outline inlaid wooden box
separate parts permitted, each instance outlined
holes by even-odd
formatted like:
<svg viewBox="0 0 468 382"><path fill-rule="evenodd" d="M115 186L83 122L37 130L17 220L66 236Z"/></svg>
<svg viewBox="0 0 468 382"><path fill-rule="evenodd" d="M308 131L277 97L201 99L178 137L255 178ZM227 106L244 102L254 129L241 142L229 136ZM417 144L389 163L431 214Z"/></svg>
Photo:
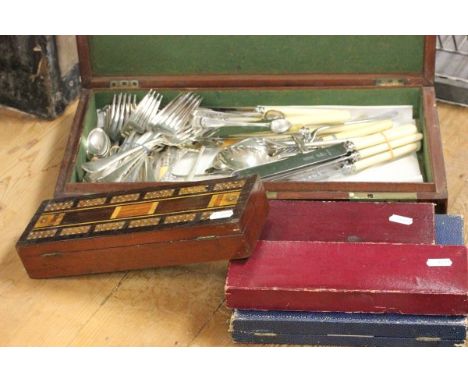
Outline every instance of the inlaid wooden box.
<svg viewBox="0 0 468 382"><path fill-rule="evenodd" d="M435 55L435 36L106 36L78 36L79 55L83 89L56 185L55 196L80 195L96 192L136 189L149 185L134 183L82 183L83 172L81 166L85 158L84 139L96 123L96 109L110 103L115 92L130 91L142 97L150 87L156 89L169 99L182 90L190 89L202 95L204 105L212 107L235 106L254 106L258 104L309 105L412 105L418 128L424 135L423 148L418 157L424 183L387 182L265 182L268 198L280 199L422 201L435 203L437 212L445 212L447 205L447 186L433 84Z"/></svg>
<svg viewBox="0 0 468 382"><path fill-rule="evenodd" d="M130 191L110 192L86 196L62 198L44 201L39 208L17 243L17 250L30 277L43 278L148 268L159 266L238 258L244 258L250 255L260 234L267 215L268 205L263 184L255 177L241 179L235 178L199 183L188 186L175 185L162 187L152 187Z"/></svg>

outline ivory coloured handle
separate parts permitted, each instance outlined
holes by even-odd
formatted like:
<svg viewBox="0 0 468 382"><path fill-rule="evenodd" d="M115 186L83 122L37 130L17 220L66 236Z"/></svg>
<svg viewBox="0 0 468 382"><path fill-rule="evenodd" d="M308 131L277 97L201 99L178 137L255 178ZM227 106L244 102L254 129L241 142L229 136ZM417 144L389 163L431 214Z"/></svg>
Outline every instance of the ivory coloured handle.
<svg viewBox="0 0 468 382"><path fill-rule="evenodd" d="M406 125L398 126L385 131L370 135L367 136L350 139L355 145L356 149L362 149L404 137L404 136L413 135L417 133L417 127L411 123Z"/></svg>
<svg viewBox="0 0 468 382"><path fill-rule="evenodd" d="M351 135L350 131L356 130L353 136L357 136L358 135L357 131L374 125L376 123L384 122L388 124L388 121L393 122L389 119L387 120L377 120L372 122L368 122L347 124L340 124L335 126L331 126L318 132L318 136L324 136L334 134L335 136L339 133L346 132ZM293 126L288 130L288 133L295 133L299 131L305 124L294 124L293 122ZM311 129L321 126L310 126Z"/></svg>
<svg viewBox="0 0 468 382"><path fill-rule="evenodd" d="M393 149L393 155L389 150L385 152L357 161L353 166L354 171L357 172L361 171L372 166L378 165L402 157L411 153L417 152L421 147L421 142L416 142Z"/></svg>
<svg viewBox="0 0 468 382"><path fill-rule="evenodd" d="M355 137L365 136L379 132L387 130L392 128L393 124L392 120L384 120L376 122L370 123L365 126L359 128L355 128L350 130L344 130L336 134L323 136L322 139L324 141L339 139L343 139Z"/></svg>
<svg viewBox="0 0 468 382"><path fill-rule="evenodd" d="M390 151L390 148L393 149L412 143L418 142L418 141L422 140L423 136L421 133L409 135L401 138L366 148L359 151L359 158L366 158L383 152Z"/></svg>
<svg viewBox="0 0 468 382"><path fill-rule="evenodd" d="M326 129L319 132L319 135L323 135L334 134L339 133L345 131L350 131L354 129L360 129L371 125L378 122L389 121L391 121L391 119L384 119L380 120L370 121L365 122L357 123L359 122L354 123L337 125L338 126L332 126Z"/></svg>

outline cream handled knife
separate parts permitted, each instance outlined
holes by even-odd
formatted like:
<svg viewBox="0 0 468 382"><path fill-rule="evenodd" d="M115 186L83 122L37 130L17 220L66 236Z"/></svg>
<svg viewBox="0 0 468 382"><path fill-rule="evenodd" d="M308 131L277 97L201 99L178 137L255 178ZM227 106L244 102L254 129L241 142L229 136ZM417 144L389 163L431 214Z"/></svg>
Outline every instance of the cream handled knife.
<svg viewBox="0 0 468 382"><path fill-rule="evenodd" d="M396 159L409 153L419 150L421 141L424 136L420 133L402 135L394 135L395 139L391 140L385 139L385 142L368 146L369 142L365 143L358 143L348 142L348 147L353 148L345 155L330 157L321 162L311 163L303 167L292 167L287 171L265 174L261 174L269 180L285 180L289 179L298 180L316 180L325 179L337 173L340 173L348 175L389 160ZM328 149L334 149L345 143L328 146ZM404 127L400 133L411 130L415 131L410 127ZM291 157L287 159L293 163L295 157ZM322 148L311 152L321 152Z"/></svg>
<svg viewBox="0 0 468 382"><path fill-rule="evenodd" d="M366 158L356 160L359 156L359 151L347 157L341 157L330 161L306 168L301 171L295 171L270 177L268 180L297 181L321 181L338 174L345 175L350 175L364 170L370 167L380 165L390 161L395 160L418 151L421 147L420 141L408 144L392 149L392 151L388 150Z"/></svg>
<svg viewBox="0 0 468 382"><path fill-rule="evenodd" d="M353 170L352 172L358 172L370 167L388 162L416 152L420 150L422 142L418 141L398 147L391 150L392 151L388 150L372 156L356 161L352 166Z"/></svg>

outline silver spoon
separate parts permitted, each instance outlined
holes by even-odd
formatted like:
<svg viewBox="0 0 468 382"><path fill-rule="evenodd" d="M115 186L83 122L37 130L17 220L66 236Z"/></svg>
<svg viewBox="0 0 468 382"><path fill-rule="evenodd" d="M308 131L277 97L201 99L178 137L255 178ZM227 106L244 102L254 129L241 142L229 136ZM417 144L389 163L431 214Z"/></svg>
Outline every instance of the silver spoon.
<svg viewBox="0 0 468 382"><path fill-rule="evenodd" d="M119 162L123 162L125 158L138 152L152 149L161 142L159 135L155 135L154 133L148 132L138 138L135 143L135 147L129 149L122 152L116 154L111 157L101 159L94 161L82 163L82 167L86 172L91 173L99 172Z"/></svg>
<svg viewBox="0 0 468 382"><path fill-rule="evenodd" d="M92 182L123 182L128 174L131 170L141 159L146 153L141 153L131 158L123 164L117 167L108 168L102 172L96 173L87 173L87 179Z"/></svg>
<svg viewBox="0 0 468 382"><path fill-rule="evenodd" d="M233 171L256 166L282 159L281 153L283 146L262 138L256 137L254 138L248 138L227 147L219 152L215 157L212 164L212 168L207 170L208 173L214 172L218 170L226 171L227 170Z"/></svg>
<svg viewBox="0 0 468 382"><path fill-rule="evenodd" d="M96 157L101 158L105 157L109 153L111 146L111 142L109 137L106 133L102 128L98 127L91 130L88 135L86 142L86 152L89 157Z"/></svg>

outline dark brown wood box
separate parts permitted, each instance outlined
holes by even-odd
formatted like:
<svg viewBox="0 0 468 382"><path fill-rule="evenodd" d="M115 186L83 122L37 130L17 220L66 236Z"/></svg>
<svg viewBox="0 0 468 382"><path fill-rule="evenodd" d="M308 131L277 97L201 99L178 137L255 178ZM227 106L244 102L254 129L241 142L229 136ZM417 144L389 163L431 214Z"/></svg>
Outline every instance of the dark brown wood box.
<svg viewBox="0 0 468 382"><path fill-rule="evenodd" d="M176 185L106 193L56 199L44 201L39 208L17 243L17 250L30 277L41 278L76 275L147 268L159 266L238 258L244 258L250 255L260 234L267 216L268 205L263 185L256 176L242 179L235 178L195 183L189 186Z"/></svg>
<svg viewBox="0 0 468 382"><path fill-rule="evenodd" d="M447 207L447 186L434 90L435 36L83 36L77 38L83 89L57 182L55 196L80 195L96 192L136 189L149 185L138 183L80 183L80 166L83 156L82 140L92 124L96 107L109 103L116 92L129 91L142 95L151 87L170 96L184 89L191 89L201 94L207 106L252 106L256 104L340 104L353 105L412 104L419 129L424 135L422 151L419 158L425 181L421 183L337 182L265 182L267 196L272 199L423 201L436 203L436 212L445 212Z"/></svg>

